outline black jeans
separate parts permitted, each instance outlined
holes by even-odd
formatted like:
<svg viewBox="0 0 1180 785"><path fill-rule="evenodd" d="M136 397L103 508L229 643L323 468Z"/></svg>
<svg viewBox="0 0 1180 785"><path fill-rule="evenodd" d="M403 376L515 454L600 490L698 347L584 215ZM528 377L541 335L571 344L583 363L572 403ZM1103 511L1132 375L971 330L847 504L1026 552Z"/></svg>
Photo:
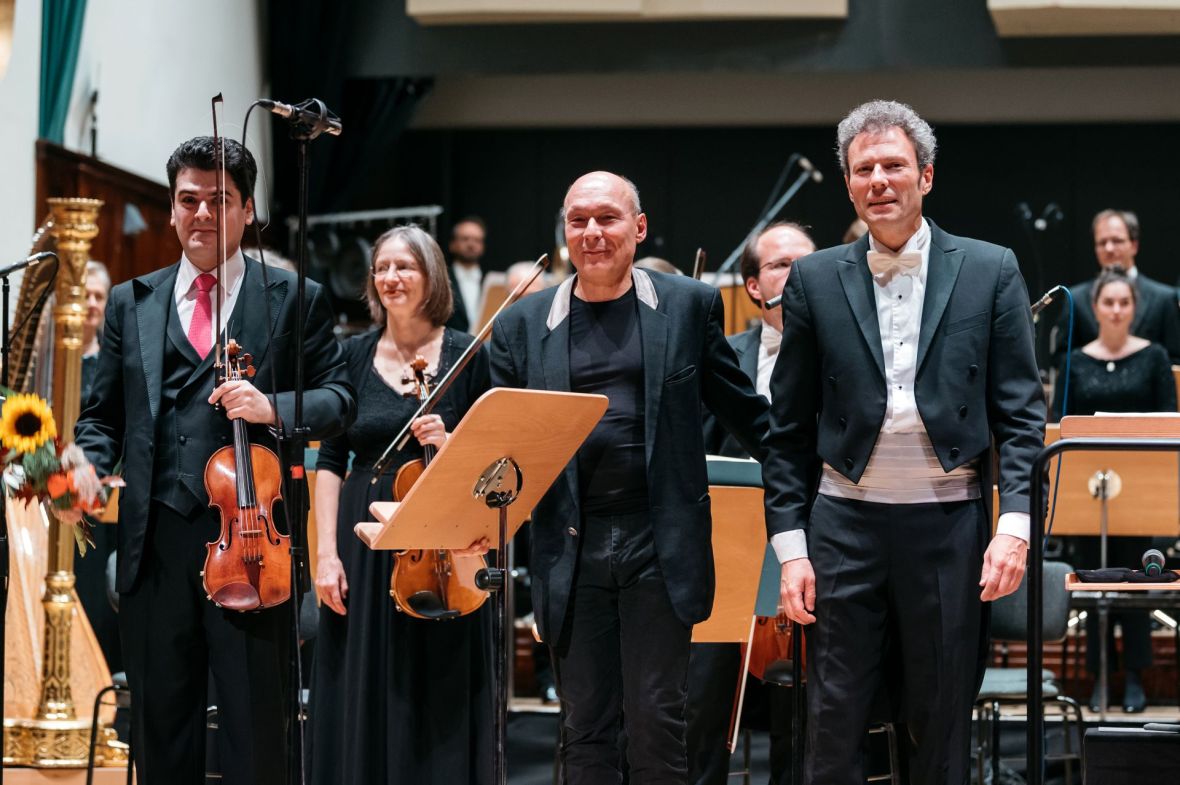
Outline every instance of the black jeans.
<svg viewBox="0 0 1180 785"><path fill-rule="evenodd" d="M619 730L625 718L630 785L682 785L686 779L685 704L691 627L675 616L655 550L647 513L609 517L586 517L582 530L583 539L571 601L567 637L552 652L562 711L560 751L564 782L570 785L614 785L622 780Z"/></svg>

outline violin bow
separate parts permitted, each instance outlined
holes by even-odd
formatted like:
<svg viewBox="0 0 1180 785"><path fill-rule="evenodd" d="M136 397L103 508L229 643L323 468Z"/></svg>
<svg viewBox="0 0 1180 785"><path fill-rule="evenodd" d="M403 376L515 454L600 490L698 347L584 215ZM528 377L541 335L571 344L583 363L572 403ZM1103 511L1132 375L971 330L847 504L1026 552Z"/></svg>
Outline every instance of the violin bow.
<svg viewBox="0 0 1180 785"><path fill-rule="evenodd" d="M216 295L214 330L215 346L214 371L215 375L214 386L219 385L224 369L224 349L221 336L223 288L223 277L227 254L227 239L225 230L226 208L226 168L224 142L219 133L217 112L219 104L223 104L223 96L220 92L211 99L215 162L217 179L217 193L215 197L217 206L216 223L216 245L218 252L218 262L216 270Z"/></svg>

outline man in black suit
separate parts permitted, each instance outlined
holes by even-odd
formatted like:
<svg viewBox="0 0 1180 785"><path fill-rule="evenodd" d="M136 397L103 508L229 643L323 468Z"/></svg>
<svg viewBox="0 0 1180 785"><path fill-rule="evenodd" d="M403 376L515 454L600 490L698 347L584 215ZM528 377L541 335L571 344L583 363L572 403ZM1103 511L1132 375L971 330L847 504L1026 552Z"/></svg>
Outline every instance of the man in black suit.
<svg viewBox="0 0 1180 785"><path fill-rule="evenodd" d="M740 272L749 298L760 307L761 320L755 327L729 337L741 368L769 404L769 381L782 337L782 310L764 306L767 301L781 294L794 260L816 251L815 244L803 226L788 222L777 222L748 240L740 258ZM689 783L696 785L724 785L729 775L729 755L726 738L741 666L740 645L731 643L696 643L691 646L686 718L689 759ZM771 785L783 785L789 781L789 693L771 686L761 694L768 711L771 735ZM704 422L705 446L707 454L749 459L750 453L707 411ZM754 708L748 700L744 711L748 714Z"/></svg>
<svg viewBox="0 0 1180 785"><path fill-rule="evenodd" d="M763 470L768 532L782 568L782 603L790 617L808 626L806 781L834 785L863 784L862 745L872 702L882 682L899 684L911 748L908 752L912 783L966 783L969 774L971 713L986 646L986 603L1018 588L1027 558L1030 468L1043 443L1045 407L1034 356L1029 297L1011 250L946 233L922 216L922 201L933 185L934 133L908 105L876 100L856 108L838 126L838 149L848 193L870 233L854 243L818 252L795 263L784 292L783 339L771 382L773 407ZM992 451L998 452L1000 515L997 532L989 544ZM887 673L884 664L890 645L900 654L901 673Z"/></svg>
<svg viewBox="0 0 1180 785"><path fill-rule="evenodd" d="M741 371L723 333L723 308L718 290L687 278L633 269L636 245L646 237L647 225L634 184L612 173L592 172L576 180L565 196L563 211L566 239L577 276L517 303L496 321L492 345L492 379L497 386L607 394L610 402L605 415L534 511L532 529L533 603L541 636L551 646L562 712L560 753L565 783L618 783L620 778L619 719L625 718L631 783L685 783L685 688L691 627L709 615L714 587L710 511L700 414L702 402L757 456L766 424L766 405Z"/></svg>
<svg viewBox="0 0 1180 785"><path fill-rule="evenodd" d="M1101 269L1119 265L1130 277L1138 292L1135 317L1132 327L1132 334L1160 344L1167 350L1173 364L1180 364L1180 310L1178 306L1176 289L1154 280L1139 272L1135 262L1139 247L1140 225L1136 213L1125 210L1105 209L1095 215L1092 225L1095 253ZM1093 279L1070 287L1075 309L1072 349L1078 349L1097 338L1098 327L1092 304L1091 290ZM1058 323L1057 337L1054 346L1054 357L1058 366L1064 361L1068 336L1068 308L1063 307Z"/></svg>
<svg viewBox="0 0 1180 785"><path fill-rule="evenodd" d="M75 440L101 475L110 474L121 459L127 484L119 504L117 585L123 650L132 696L132 736L139 783L204 783L207 688L210 673L217 693L219 754L225 784L286 783L286 690L291 604L246 614L218 608L206 598L201 575L208 542L216 539L220 523L209 507L203 478L207 459L232 439L231 419L245 419L255 443L273 444L267 425L287 430L293 424L294 330L304 329L305 421L314 439L339 431L355 418L355 404L321 288L308 281L305 325L296 323L296 277L273 268L265 285L260 264L243 256L239 246L244 227L254 220L252 195L257 169L249 150L225 139L225 192L218 191L214 139L200 136L179 146L166 164L172 196L172 217L183 251L181 261L113 288L108 305L93 393L75 428ZM254 355L255 379L215 385L213 366L218 297L226 332ZM223 205L227 259L221 281L216 280L218 210Z"/></svg>
<svg viewBox="0 0 1180 785"><path fill-rule="evenodd" d="M483 271L480 263L485 250L486 228L484 221L476 216L467 216L453 226L449 249L452 259L449 271L455 308L446 326L462 332L475 333L482 325L476 324L480 317L479 308L481 303Z"/></svg>

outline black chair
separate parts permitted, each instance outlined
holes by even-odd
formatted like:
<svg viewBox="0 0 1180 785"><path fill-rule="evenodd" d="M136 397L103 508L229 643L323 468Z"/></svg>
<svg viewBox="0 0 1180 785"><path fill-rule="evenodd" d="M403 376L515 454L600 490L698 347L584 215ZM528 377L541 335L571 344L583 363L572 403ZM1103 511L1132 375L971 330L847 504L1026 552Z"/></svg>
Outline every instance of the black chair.
<svg viewBox="0 0 1180 785"><path fill-rule="evenodd" d="M1001 758L999 751L1001 705L1027 705L1027 670L1023 667L988 667L975 705L978 724L978 764L979 782L985 782L984 751L989 753L993 783L1000 783ZM1074 732L1080 734L1083 725L1082 710L1077 701L1062 694L1052 670L1042 670L1042 704L1045 709L1055 708L1063 722L1064 752L1045 756L1046 761L1059 760L1065 762L1065 780L1067 785L1073 781L1073 762L1077 760L1079 774L1085 763L1079 734L1075 750ZM1065 586L1065 576L1074 569L1064 562L1046 562L1044 566L1042 631L1043 641L1063 641L1068 630L1069 598ZM1016 593L992 602L991 633L993 641L1012 641L1027 642L1027 575Z"/></svg>

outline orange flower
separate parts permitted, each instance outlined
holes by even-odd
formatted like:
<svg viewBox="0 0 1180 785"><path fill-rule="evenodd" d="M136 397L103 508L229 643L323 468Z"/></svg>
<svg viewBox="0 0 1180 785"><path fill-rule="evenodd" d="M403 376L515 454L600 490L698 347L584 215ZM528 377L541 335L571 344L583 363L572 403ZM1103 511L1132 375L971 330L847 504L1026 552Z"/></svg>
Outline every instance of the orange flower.
<svg viewBox="0 0 1180 785"><path fill-rule="evenodd" d="M52 499L56 499L61 497L70 492L70 486L71 484L67 475L60 472L55 472L47 477L47 489Z"/></svg>

